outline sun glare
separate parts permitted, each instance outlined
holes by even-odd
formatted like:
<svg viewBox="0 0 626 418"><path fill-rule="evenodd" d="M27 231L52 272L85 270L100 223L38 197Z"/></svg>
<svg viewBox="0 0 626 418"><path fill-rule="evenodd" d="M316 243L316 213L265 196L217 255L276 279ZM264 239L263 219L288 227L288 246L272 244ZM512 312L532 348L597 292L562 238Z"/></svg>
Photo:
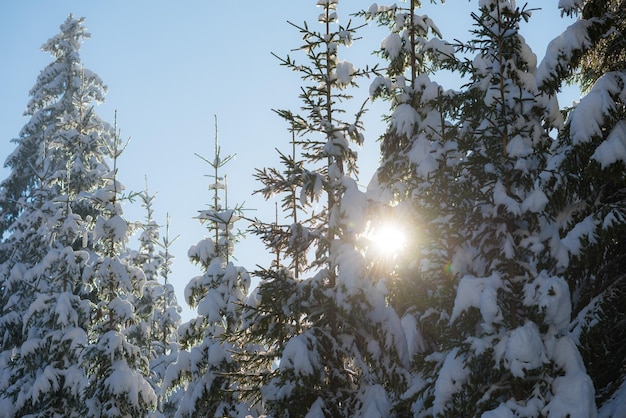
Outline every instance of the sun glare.
<svg viewBox="0 0 626 418"><path fill-rule="evenodd" d="M406 244L406 235L400 226L394 223L386 223L378 225L368 234L368 238L377 252L386 256L394 255L400 252Z"/></svg>

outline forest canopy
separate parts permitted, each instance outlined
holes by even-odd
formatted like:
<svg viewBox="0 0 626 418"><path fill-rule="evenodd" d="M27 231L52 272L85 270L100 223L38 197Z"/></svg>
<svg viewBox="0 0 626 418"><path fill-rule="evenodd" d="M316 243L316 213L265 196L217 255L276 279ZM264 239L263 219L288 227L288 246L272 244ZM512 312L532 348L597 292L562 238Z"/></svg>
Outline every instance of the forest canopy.
<svg viewBox="0 0 626 418"><path fill-rule="evenodd" d="M155 185L138 192L125 190L120 159L131 144L123 138L116 114L110 121L98 112L108 90L102 79L81 60L81 47L90 37L84 18L70 15L41 48L51 59L35 80L25 112L26 120L5 163L8 175L0 184L0 416L135 417L540 417L626 417L626 291L624 274L626 237L626 141L623 19L625 7L621 0L559 1L561 15L574 21L549 43L544 56L537 56L520 32L533 17L533 10L512 0L474 1L468 39L448 39L417 0L347 11L339 0L318 0L307 16L293 16L293 49L274 52L277 70L299 75L298 107L271 109L285 127L284 144L276 149L276 164L254 168L255 193L270 210L257 214L230 196L229 170L236 170L237 160L221 148L217 117L207 123L216 127L210 154L197 154L206 165L209 195L195 218L205 237L188 249L188 260L200 273L187 279L182 297L193 313L183 320L172 280L173 236L155 213ZM365 146L379 148L378 167L366 187L359 178L359 151ZM241 266L237 242L254 237L266 263ZM374 25L382 36L368 61L351 53ZM366 114L379 107L385 128L377 143L366 141ZM559 93L572 84L581 88L580 101L559 104ZM130 204L142 208L144 219L129 219L124 211ZM453 75L460 85L448 86L438 74Z"/></svg>

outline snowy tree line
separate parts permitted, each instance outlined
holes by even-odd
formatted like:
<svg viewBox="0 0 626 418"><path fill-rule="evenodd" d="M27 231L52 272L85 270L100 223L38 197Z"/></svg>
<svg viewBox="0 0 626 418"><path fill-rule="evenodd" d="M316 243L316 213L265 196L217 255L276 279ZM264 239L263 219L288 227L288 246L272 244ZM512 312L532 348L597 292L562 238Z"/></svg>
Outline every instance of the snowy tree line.
<svg viewBox="0 0 626 418"><path fill-rule="evenodd" d="M626 192L626 81L624 36L626 5L622 0L559 0L561 13L578 19L551 43L540 61L519 32L533 12L512 0L480 0L476 5L468 40L446 40L433 20L420 12L419 1L344 12L336 0L319 0L316 22L292 25L304 41L290 56L276 55L281 65L302 75L301 108L275 110L287 125L285 149L278 150L281 165L257 169L258 192L277 208L275 219L249 219L238 204L229 203L226 172L231 156L223 156L216 135L214 155L203 158L210 168L212 201L198 216L207 236L188 250L189 260L203 270L187 284L184 299L198 315L183 324L170 279L172 237L156 223L150 191L125 192L116 163L125 146L116 126L103 121L94 110L107 91L101 79L80 62L80 46L89 37L82 19L71 15L41 48L54 58L36 79L25 114L29 117L4 165L11 171L0 187L0 416L7 417L482 417L626 417ZM380 141L380 166L366 190L358 187L358 148L366 144L363 120L368 98L388 103L387 128ZM360 69L342 56L370 21L386 29L375 62ZM235 245L242 229L259 237L272 261L254 271L236 264ZM376 234L392 222L400 225L407 237L402 249L388 254L375 247ZM560 106L557 95L567 83L577 83L584 92L573 107ZM134 198L145 208L145 220L135 223L124 218L121 202ZM463 87L453 90L434 81L442 70L459 75Z"/></svg>

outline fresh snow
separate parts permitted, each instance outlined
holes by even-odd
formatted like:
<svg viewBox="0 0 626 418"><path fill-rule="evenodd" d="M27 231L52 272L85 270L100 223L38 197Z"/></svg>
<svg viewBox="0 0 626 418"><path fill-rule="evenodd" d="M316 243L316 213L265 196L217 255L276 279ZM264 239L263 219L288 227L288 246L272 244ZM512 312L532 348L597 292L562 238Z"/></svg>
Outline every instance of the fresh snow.
<svg viewBox="0 0 626 418"><path fill-rule="evenodd" d="M496 409L486 412L481 415L481 418L515 418L517 417L510 408L503 404L500 404Z"/></svg>
<svg viewBox="0 0 626 418"><path fill-rule="evenodd" d="M582 10L583 4L584 4L584 0L559 0L558 5L558 7L567 13L571 13L578 10Z"/></svg>
<svg viewBox="0 0 626 418"><path fill-rule="evenodd" d="M384 418L388 417L392 407L391 401L388 399L386 390L380 385L376 384L365 388L359 396L363 403L359 416L363 418Z"/></svg>
<svg viewBox="0 0 626 418"><path fill-rule="evenodd" d="M433 416L446 415L446 403L453 395L459 391L469 376L470 369L465 366L463 356L460 356L458 346L451 350L446 357L442 367L439 372L434 388L435 400L433 406Z"/></svg>
<svg viewBox="0 0 626 418"><path fill-rule="evenodd" d="M317 356L317 352L313 350L309 347L312 343L306 334L300 334L290 339L285 346L282 355L279 367L281 371L292 370L298 376L314 375L315 371L320 369L321 361Z"/></svg>
<svg viewBox="0 0 626 418"><path fill-rule="evenodd" d="M326 418L326 416L324 412L324 402L322 398L317 398L315 402L311 405L307 414L304 418Z"/></svg>
<svg viewBox="0 0 626 418"><path fill-rule="evenodd" d="M114 395L125 397L126 401L133 405L140 405L140 402L145 405L157 405L157 397L153 389L150 385L139 372L130 368L126 361L118 361L112 362L112 373L105 379L105 383Z"/></svg>
<svg viewBox="0 0 626 418"><path fill-rule="evenodd" d="M626 418L626 379L614 394L611 399L602 406L598 414L598 418Z"/></svg>
<svg viewBox="0 0 626 418"><path fill-rule="evenodd" d="M552 78L556 68L565 65L570 62L576 51L588 46L590 42L587 31L592 22L580 19L568 27L561 35L554 39L549 43L544 57L537 70L536 76L539 84Z"/></svg>
<svg viewBox="0 0 626 418"><path fill-rule="evenodd" d="M353 75L355 74L356 70L353 64L347 61L341 61L336 64L336 71L337 83L339 87L345 87L349 86L352 82Z"/></svg>
<svg viewBox="0 0 626 418"><path fill-rule="evenodd" d="M414 126L419 122L419 116L417 112L410 104L402 103L397 106L392 115L392 126L394 130L398 135L402 135L408 138L412 138Z"/></svg>
<svg viewBox="0 0 626 418"><path fill-rule="evenodd" d="M526 285L524 303L528 306L536 305L545 316L544 323L548 325L553 326L556 331L563 331L569 326L572 312L569 286L563 278L556 276L549 276L546 272L541 272L535 280Z"/></svg>
<svg viewBox="0 0 626 418"><path fill-rule="evenodd" d="M549 350L549 354L553 359L556 365L563 370L563 374L557 377L552 384L553 397L543 411L548 416L578 418L597 418L597 413L593 383L587 374L580 354L572 339L567 335L562 337L546 341Z"/></svg>
<svg viewBox="0 0 626 418"><path fill-rule="evenodd" d="M506 345L504 352L504 360L507 367L515 377L522 378L526 377L526 371L530 371L538 368L548 361L547 359L542 339L537 325L532 322L528 321L524 325L513 330L508 337L504 340Z"/></svg>
<svg viewBox="0 0 626 418"><path fill-rule="evenodd" d="M622 101L626 100L626 88L623 86L626 81L626 75L620 73L613 72L605 74L596 81L592 88L580 101L569 117L570 125L570 134L573 144L577 144L589 142L598 137L602 136L607 116L616 111L616 103L613 97L618 97ZM596 158L601 165L610 165L603 161L598 154ZM623 127L618 131L615 135L623 135Z"/></svg>
<svg viewBox="0 0 626 418"><path fill-rule="evenodd" d="M395 33L392 33L383 40L381 44L381 48L388 56L390 60L396 59L402 50L402 40L399 34Z"/></svg>
<svg viewBox="0 0 626 418"><path fill-rule="evenodd" d="M537 213L541 213L544 209L549 201L547 197L543 191L538 187L536 187L528 194L522 203L521 206L522 211L526 212Z"/></svg>
<svg viewBox="0 0 626 418"><path fill-rule="evenodd" d="M502 317L497 301L497 292L502 286L502 282L500 277L496 272L490 276L485 278L476 277L469 275L463 277L460 281L457 290L453 310L450 319L450 323L454 322L463 312L473 307L480 310L483 320L482 326L488 331L492 330L493 324L501 321Z"/></svg>
<svg viewBox="0 0 626 418"><path fill-rule="evenodd" d="M599 162L603 169L619 161L626 163L626 121L620 120L611 131L605 141L598 146L591 158Z"/></svg>

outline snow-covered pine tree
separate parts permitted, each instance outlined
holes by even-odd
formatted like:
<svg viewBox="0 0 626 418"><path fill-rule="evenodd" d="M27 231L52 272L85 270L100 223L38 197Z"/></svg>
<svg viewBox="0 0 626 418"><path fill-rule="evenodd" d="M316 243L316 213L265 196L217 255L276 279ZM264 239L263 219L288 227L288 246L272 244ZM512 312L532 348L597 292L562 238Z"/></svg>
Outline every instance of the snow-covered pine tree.
<svg viewBox="0 0 626 418"><path fill-rule="evenodd" d="M365 74L368 70L358 70L351 62L339 60L340 50L351 44L358 29L349 22L342 26L338 17L338 1L318 1L320 30L292 24L304 38L304 45L298 49L308 61L303 64L289 57L279 59L283 65L300 73L305 84L301 90L302 115L286 110L277 111L288 123L293 134L291 156L281 153L284 170L266 169L258 171L257 177L265 186L260 190L266 197L281 196L286 226L282 227L279 219L258 231L276 258L271 267L259 272L261 283L250 299L246 319L253 342L267 349L258 356L264 361L277 356L279 365L261 375L259 398L271 416L389 417L396 387L407 384L403 367L408 361L406 339L395 311L386 304L384 289L369 277L359 240L366 227L369 207L366 197L356 184L357 166L355 145L363 144L362 125L363 107L356 107L354 121L347 122L341 117L346 111L342 104L352 99L349 88L356 86L356 78Z"/></svg>
<svg viewBox="0 0 626 418"><path fill-rule="evenodd" d="M176 417L222 416L245 417L251 413L249 405L242 400L232 375L241 371L236 356L242 350L236 339L228 338L237 334L241 327L241 308L245 301L250 285L250 277L246 269L233 263L233 252L238 236L235 223L243 216L241 206L229 207L227 199L227 181L221 170L233 157L221 155L218 139L216 118L215 152L212 160L200 157L213 168L212 176L214 181L209 187L213 194L209 208L199 212L198 220L207 227L209 235L188 250L189 259L203 270L202 275L194 277L185 288L185 298L190 307L197 309L198 316L181 325L179 332L180 351L178 361L168 368L164 385L169 390L179 388L184 389Z"/></svg>
<svg viewBox="0 0 626 418"><path fill-rule="evenodd" d="M174 257L170 250L170 246L178 237L171 238L169 233L170 219L168 214L165 226L165 232L159 244L161 249L159 253L163 261L158 275L163 279L163 292L157 300L158 306L155 313L155 323L156 331L153 335L153 344L158 355L151 360L150 367L152 379L159 383L159 396L158 413L164 418L173 416L178 409L183 394L183 390L168 390L164 384L168 366L177 361L179 353L178 330L181 324L181 308L178 303L174 287L170 282L171 266Z"/></svg>
<svg viewBox="0 0 626 418"><path fill-rule="evenodd" d="M98 205L100 212L93 220L90 239L94 242L88 263L83 272L83 282L92 299L89 339L81 357L87 376L83 389L81 403L83 415L89 417L148 417L157 405L157 396L149 381L149 360L128 334L139 321L133 302L140 298L146 279L142 270L132 264L126 255L126 246L131 232L129 223L124 219L120 201L123 186L117 179L117 161L122 151L117 131L109 153L113 156L113 169L103 177L103 186L84 197Z"/></svg>
<svg viewBox="0 0 626 418"><path fill-rule="evenodd" d="M531 17L528 10L517 7L514 1L480 1L480 12L473 15L475 22L474 39L464 46L463 51L477 54L462 68L469 79L459 117L462 123L458 139L459 152L464 156L457 180L458 192L457 209L463 217L458 227L467 238L462 248L469 256L466 263L457 267L462 276L458 284L451 320L451 339L424 360L435 365L438 372L414 405L417 415L452 416L553 416L592 417L597 414L594 399L594 390L574 341L567 332L572 310L570 291L567 283L554 269L556 257L549 250L549 216L546 212L550 191L543 188L542 178L548 168L548 154L553 141L549 132L562 128L562 119L554 96L541 91L537 79L536 58L519 33L519 24Z"/></svg>
<svg viewBox="0 0 626 418"><path fill-rule="evenodd" d="M558 258L558 268L573 290L573 313L576 317L571 327L596 390L596 399L601 417L624 417L623 405L626 400L626 369L616 365L626 365L626 351L623 342L626 337L626 277L623 273L626 262L626 202L625 151L626 137L625 108L626 100L624 61L624 15L626 4L622 1L586 1L562 5L566 14L578 13L581 17L559 37L550 43L548 50L554 52L553 60L545 60L540 68L544 80L556 80L572 76L586 93L569 113L565 127L554 146L551 171L545 181L558 197L551 201L553 236L550 249Z"/></svg>
<svg viewBox="0 0 626 418"><path fill-rule="evenodd" d="M40 262L25 270L19 279L22 284L18 289L29 289L30 306L20 314L22 325L22 344L14 349L7 363L0 373L0 404L2 408L0 416L27 416L38 417L57 416L78 417L81 384L85 375L80 363L80 352L87 342L87 332L89 316L89 303L74 292L81 280L81 274L88 257L87 252L71 248L83 233L80 217L70 214L69 196L60 196L53 202L48 202L40 212L49 214L46 225L37 230L50 240L50 246L47 253ZM29 214L27 209L20 217Z"/></svg>
<svg viewBox="0 0 626 418"><path fill-rule="evenodd" d="M159 269L164 261L157 252L156 248L159 238L159 226L154 219L154 212L153 203L156 196L150 194L146 183L144 191L136 195L146 212L145 221L141 223L141 231L138 238L139 249L129 251L128 256L130 263L144 272L145 282L141 293L136 300L130 301L133 305L138 321L129 328L126 333L130 340L141 349L142 355L151 360L154 352L153 344L155 340L152 335L155 330L154 324L157 301L163 290L158 280Z"/></svg>
<svg viewBox="0 0 626 418"><path fill-rule="evenodd" d="M2 312L5 338L11 333L14 338L4 340L7 345L1 355L3 364L0 373L0 416L47 416L58 414L69 416L78 416L78 402L83 374L79 360L80 349L85 345L88 314L88 304L74 293L80 282L82 268L88 258L84 251L75 251L72 246L81 234L80 218L70 213L69 196L55 196L54 201L46 201L39 207L26 208L19 216L16 222L29 228L27 235L15 230L8 240L13 246L16 255L27 250L31 256L38 254L29 250L42 244L47 252L38 260L34 259L27 263L17 262L12 269L9 283L3 290L11 293ZM27 246L21 236L34 240Z"/></svg>
<svg viewBox="0 0 626 418"><path fill-rule="evenodd" d="M180 315L181 309L177 302L173 286L168 282L173 256L170 252L170 244L177 239L169 238L169 216L165 227L167 231L161 240L160 235L160 226L155 222L153 205L156 195L149 193L146 180L146 187L138 196L146 212L145 220L141 225L138 250L129 252L129 257L132 264L142 269L146 278L142 293L133 303L138 322L129 328L127 335L131 341L141 349L143 355L150 361L150 381L159 399L156 416L173 416L177 408L177 392L168 395L161 386L168 366L176 361L178 353L177 331L181 321Z"/></svg>
<svg viewBox="0 0 626 418"><path fill-rule="evenodd" d="M89 35L83 25L83 19L76 19L71 14L61 26L61 32L47 41L41 48L54 57L54 61L43 69L30 93L31 98L24 114L32 116L14 141L17 145L16 150L7 158L5 166L11 169L8 177L0 185L0 231L3 235L0 250L2 300L1 307L7 306L6 296L17 294L16 289L10 290L11 272L14 267L24 264L28 267L42 259L48 248L45 236L29 236L38 233L36 224L41 224L43 214L37 209L61 193L59 189L67 180L76 183L65 187L74 191L74 198L80 190L87 190L100 181L99 165L106 168L105 160L107 156L100 147L110 139L110 126L101 120L93 110L93 105L103 101L106 88L98 76L83 66L79 53L82 43ZM73 200L71 204L72 214L85 215ZM23 210L29 210L30 215L17 220ZM6 323L2 328L8 332L15 328ZM6 333L3 344L9 344L6 339L11 337Z"/></svg>
<svg viewBox="0 0 626 418"><path fill-rule="evenodd" d="M262 404L262 396L261 390L272 378L271 371L286 341L300 332L302 328L299 318L303 315L299 306L293 306L289 309L284 309L282 303L294 295L300 275L307 271L310 265L308 261L309 253L315 238L307 224L314 219L305 216L299 193L299 189L305 176L304 161L298 159L298 144L292 131L291 155L278 151L283 170L272 167L255 170L255 178L265 186L256 192L262 194L268 200L276 196L282 195L280 206L275 204L276 216L271 224L257 218L252 222L250 232L259 237L271 254L272 266L255 271L254 275L260 279L261 285L254 289L248 299L243 311L241 337L248 343L241 359L247 367L236 377L243 397L253 404ZM285 217L281 223L280 214Z"/></svg>
<svg viewBox="0 0 626 418"><path fill-rule="evenodd" d="M372 260L372 269L384 278L386 286L390 289L389 302L397 311L405 328L410 355L414 358L411 369L412 377L407 393L401 395L393 410L400 416L408 414L415 399L428 387L425 383L436 378L436 371L423 358L446 343L450 333L449 320L452 311L459 271L457 266L464 256L460 245L464 240L456 198L459 194L457 181L459 164L462 160L457 144L458 124L458 95L431 80L433 74L442 69L454 71L458 66L453 45L443 40L438 28L430 17L418 14L421 4L416 0L410 0L404 7L396 4L390 6L374 5L360 15L389 29L389 33L382 41L378 54L388 61L385 73L375 78L369 92L374 98L388 101L391 108L386 131L381 139L382 163L368 188L368 196L379 204L379 215L371 227L376 240L376 228L385 228L390 224L406 236L401 253L390 256L375 245L368 253Z"/></svg>
<svg viewBox="0 0 626 418"><path fill-rule="evenodd" d="M55 60L43 69L30 93L31 98L24 114L32 117L14 141L17 145L15 151L6 159L5 166L11 169L9 176L0 184L0 234L5 234L24 207L33 197L33 189L37 188L41 177L58 178L65 175L66 168L76 176L68 177L71 181L88 182L79 174L97 166L103 158L105 151L101 149L100 137L110 128L93 111L93 105L103 102L106 91L106 87L97 75L83 66L80 57L80 48L85 39L90 37L83 23L85 18L76 18L70 15L61 26L61 32L43 44L42 50L51 54ZM71 129L81 125L84 144L74 144L75 150L81 152L74 156L69 167L65 149L58 149L64 137L66 141L72 141ZM76 124L68 129L69 121Z"/></svg>
<svg viewBox="0 0 626 418"><path fill-rule="evenodd" d="M369 197L380 202L384 214L379 221L384 224L390 218L401 224L404 231L414 238L408 240L410 257L396 259L395 271L386 271L399 280L389 283L395 293L390 300L402 314L416 308L417 298L427 298L434 295L433 289L443 284L440 279L452 273L451 267L456 243L461 240L454 226L455 211L454 193L456 170L459 160L456 139L458 128L455 124L455 94L430 79L437 69L455 69L456 65L454 46L442 39L439 30L428 16L415 13L421 8L419 1L411 0L405 8L397 5L372 7L362 15L389 28L390 34L382 41L379 55L389 61L385 75L379 75L370 86L372 98L389 101L392 113L387 117L389 125L381 140L382 163L368 189ZM446 301L427 302L425 306L446 306ZM420 254L416 261L415 254ZM450 282L450 276L445 281Z"/></svg>
<svg viewBox="0 0 626 418"><path fill-rule="evenodd" d="M580 20L577 24L583 23L587 28L587 34L581 39L587 39L590 43L586 47L582 54L577 54L572 62L572 69L575 69L574 78L583 90L588 91L599 78L606 73L612 71L623 71L626 54L624 35L626 28L626 22L623 17L626 12L626 3L622 0L588 0L580 2L563 2L560 6L563 12L569 15L576 14L580 15Z"/></svg>
<svg viewBox="0 0 626 418"><path fill-rule="evenodd" d="M80 350L85 346L89 317L89 308L82 284L82 273L88 258L87 247L91 246L87 232L91 217L98 212L87 195L101 184L103 172L107 170L108 146L111 140L111 128L93 112L93 106L103 100L105 87L96 75L82 66L79 54L81 43L89 36L83 25L83 19L76 19L71 14L61 26L61 32L46 42L42 49L52 54L56 60L41 72L33 89L26 113L32 117L20 133L16 149L6 161L12 172L0 187L4 237L1 246L2 295L0 319L2 334L0 393L3 416L78 416L80 391L84 378L79 358Z"/></svg>

